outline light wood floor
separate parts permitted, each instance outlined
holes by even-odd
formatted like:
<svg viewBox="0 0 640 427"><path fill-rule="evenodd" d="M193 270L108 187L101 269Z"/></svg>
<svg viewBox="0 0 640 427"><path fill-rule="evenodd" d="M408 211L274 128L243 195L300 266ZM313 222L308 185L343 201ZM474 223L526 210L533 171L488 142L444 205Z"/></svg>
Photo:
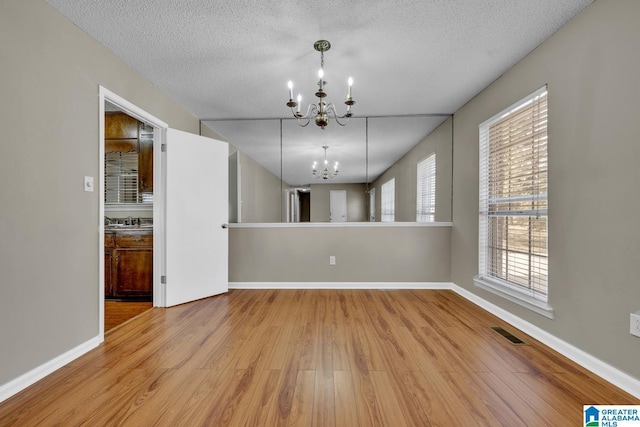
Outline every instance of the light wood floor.
<svg viewBox="0 0 640 427"><path fill-rule="evenodd" d="M234 290L224 295L168 309L153 308L109 334L106 343L0 405L0 426L88 425L167 426L274 426L278 425L355 426L433 426L582 426L582 404L640 404L637 400L449 291ZM531 345L514 346L489 328L494 325L501 325Z"/></svg>
<svg viewBox="0 0 640 427"><path fill-rule="evenodd" d="M105 300L104 323L105 321L105 332L107 332L122 324L123 324L142 313L152 308L153 304L152 302L130 301Z"/></svg>

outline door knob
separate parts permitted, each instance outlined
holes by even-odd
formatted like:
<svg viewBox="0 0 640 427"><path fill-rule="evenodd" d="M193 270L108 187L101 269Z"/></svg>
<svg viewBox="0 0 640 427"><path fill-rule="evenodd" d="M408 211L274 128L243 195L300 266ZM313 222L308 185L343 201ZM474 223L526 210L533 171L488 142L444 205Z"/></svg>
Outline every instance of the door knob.
<svg viewBox="0 0 640 427"><path fill-rule="evenodd" d="M228 224L224 223L223 223L221 227L224 229L227 229L228 228Z"/></svg>

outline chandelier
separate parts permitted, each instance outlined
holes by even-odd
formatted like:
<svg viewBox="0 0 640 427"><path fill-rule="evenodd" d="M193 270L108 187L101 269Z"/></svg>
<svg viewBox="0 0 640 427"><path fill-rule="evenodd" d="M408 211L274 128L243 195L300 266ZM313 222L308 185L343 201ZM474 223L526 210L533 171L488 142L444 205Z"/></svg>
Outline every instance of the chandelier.
<svg viewBox="0 0 640 427"><path fill-rule="evenodd" d="M315 179L319 179L321 178L324 180L330 179L334 179L338 174L339 170L338 169L338 162L336 161L333 166L333 171L330 171L328 164L327 156L326 152L328 147L329 146L325 145L321 147L324 149L324 163L323 168L320 172L318 169L318 163L314 160L312 167L312 174Z"/></svg>
<svg viewBox="0 0 640 427"><path fill-rule="evenodd" d="M321 60L321 66L319 72L318 91L314 94L318 99L317 105L312 103L307 109L306 115L301 114L301 102L302 98L299 93L297 97L297 102L293 100L293 85L292 81L288 81L289 95L289 100L286 105L291 108L294 118L296 118L300 127L306 127L310 122L313 116L315 123L323 129L328 125L330 116L332 116L339 125L344 126L349 123L349 120L352 115L351 108L355 103L352 98L351 93L351 88L354 80L349 76L348 83L348 90L346 99L347 111L343 116L338 114L333 103L325 104L324 98L328 95L324 90L324 86L328 83L323 80L324 76L324 53L330 49L331 45L329 41L325 40L319 40L314 43L314 49L320 52ZM347 120L341 121L343 119Z"/></svg>

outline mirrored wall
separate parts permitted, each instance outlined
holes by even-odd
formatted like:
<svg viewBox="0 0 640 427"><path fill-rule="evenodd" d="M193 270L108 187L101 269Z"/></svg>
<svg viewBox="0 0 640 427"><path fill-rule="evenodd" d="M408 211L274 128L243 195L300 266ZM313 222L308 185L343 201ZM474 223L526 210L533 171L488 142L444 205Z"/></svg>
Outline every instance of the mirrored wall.
<svg viewBox="0 0 640 427"><path fill-rule="evenodd" d="M452 153L452 120L450 116L435 115L353 118L344 128L333 121L323 130L311 123L303 128L294 119L234 120L208 121L204 123L230 143L230 222L255 223L296 222L367 222L376 221L413 222L417 220L445 222L451 221Z"/></svg>

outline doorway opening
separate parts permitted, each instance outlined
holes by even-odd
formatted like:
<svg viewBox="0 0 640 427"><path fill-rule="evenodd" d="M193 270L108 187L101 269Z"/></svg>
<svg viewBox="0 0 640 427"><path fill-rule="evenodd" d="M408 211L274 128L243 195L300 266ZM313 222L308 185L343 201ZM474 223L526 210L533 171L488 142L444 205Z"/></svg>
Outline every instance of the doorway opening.
<svg viewBox="0 0 640 427"><path fill-rule="evenodd" d="M163 290L160 283L160 275L164 268L162 243L164 238L162 231L163 218L160 204L163 200L162 193L160 150L165 124L127 101L101 87L100 92L100 241L100 310L99 327L102 340L106 331L110 330L152 307L160 305Z"/></svg>
<svg viewBox="0 0 640 427"><path fill-rule="evenodd" d="M152 298L154 307L168 307L228 292L228 241L227 224L229 217L228 200L229 184L228 143L169 128L168 125L103 87L100 87L99 105L100 121L99 131L100 149L99 192L105 194L105 100L131 117L152 128L153 177L152 206L152 249L146 254L152 258ZM99 337L104 340L105 267L105 198L99 196ZM126 219L125 226L142 226L144 222L129 214ZM138 235L125 243L132 245L149 245L145 238ZM120 246L116 240L115 245L119 255ZM125 256L132 255L126 251Z"/></svg>
<svg viewBox="0 0 640 427"><path fill-rule="evenodd" d="M154 127L131 116L109 101L105 101L104 132L104 176L105 190L103 195L105 204L104 227L104 251L105 333L152 307L153 295L153 161Z"/></svg>

